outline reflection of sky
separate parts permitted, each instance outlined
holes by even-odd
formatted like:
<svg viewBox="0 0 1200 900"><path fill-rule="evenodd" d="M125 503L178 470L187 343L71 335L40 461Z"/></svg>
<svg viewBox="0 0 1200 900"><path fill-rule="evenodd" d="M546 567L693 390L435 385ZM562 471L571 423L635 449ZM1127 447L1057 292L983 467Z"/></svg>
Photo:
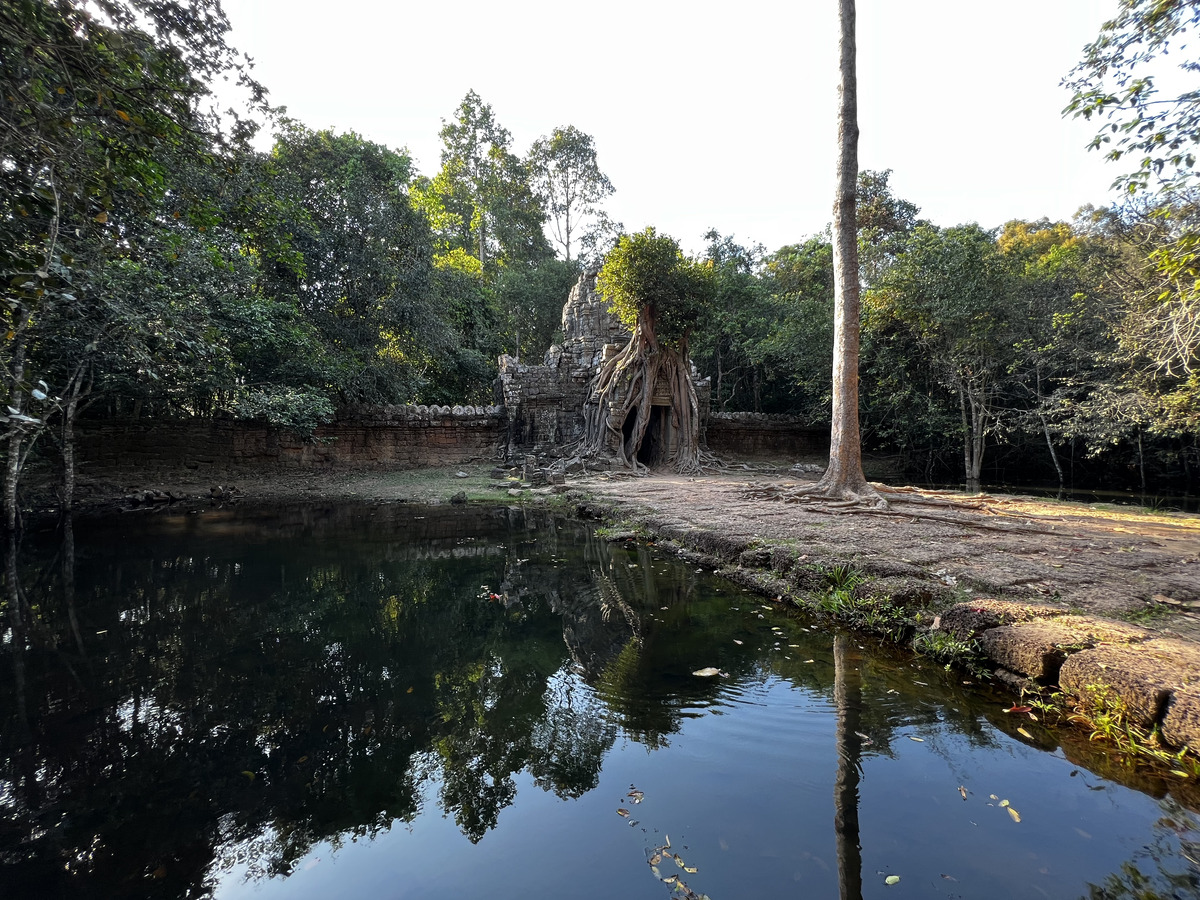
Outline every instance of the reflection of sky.
<svg viewBox="0 0 1200 900"><path fill-rule="evenodd" d="M668 885L656 886L645 859L669 836L672 849L699 872L685 875L672 863L659 864L662 876L679 873L696 892L721 897L837 896L838 874L834 835L835 711L830 700L773 675L756 674L724 685L719 700L688 709L667 747L653 751L623 736L607 754L598 787L578 800L562 800L538 788L526 772L518 776L516 802L500 813L498 826L473 846L437 807L436 785L426 784L423 811L411 825L398 824L373 842L349 843L335 851L325 842L301 860L291 879L239 884L244 868L225 875L216 896L223 898L430 897L445 896L614 898L671 896ZM888 874L902 877L894 896L1079 897L1147 845L1165 807L1146 795L1103 781L1060 757L1024 745L985 725L992 746L981 747L910 706L907 717L895 715L890 754L865 754L860 799L863 884L868 897ZM632 785L645 792L641 805L626 796ZM990 795L1020 811L1019 824ZM631 811L629 821L615 814L619 807Z"/></svg>

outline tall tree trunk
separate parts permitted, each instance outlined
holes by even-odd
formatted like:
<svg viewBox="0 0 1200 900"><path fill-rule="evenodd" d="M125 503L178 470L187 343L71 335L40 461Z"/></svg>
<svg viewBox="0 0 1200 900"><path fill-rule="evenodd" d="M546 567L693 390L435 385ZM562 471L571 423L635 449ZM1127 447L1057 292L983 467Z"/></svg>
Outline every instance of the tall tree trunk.
<svg viewBox="0 0 1200 900"><path fill-rule="evenodd" d="M1065 481L1064 472L1054 445L1048 422L1044 415L1039 414L1039 418L1043 427L1043 431L1050 456L1057 473L1060 490L1065 487Z"/></svg>
<svg viewBox="0 0 1200 900"><path fill-rule="evenodd" d="M838 127L837 183L834 208L833 253L835 288L835 308L833 366L833 388L830 461L825 473L815 490L817 494L855 499L866 498L881 505L885 502L868 483L862 471L859 402L860 289L857 243L856 200L858 167L857 152L858 139L855 24L855 0L839 0L839 57L840 67Z"/></svg>
<svg viewBox="0 0 1200 900"><path fill-rule="evenodd" d="M18 520L17 496L24 445L26 435L24 422L11 422L8 440L3 493L5 527L10 534L16 531ZM22 414L24 407L24 393L23 384L25 375L26 329L30 316L29 310L22 305L14 314L13 329L15 336L8 373L8 406L18 414Z"/></svg>

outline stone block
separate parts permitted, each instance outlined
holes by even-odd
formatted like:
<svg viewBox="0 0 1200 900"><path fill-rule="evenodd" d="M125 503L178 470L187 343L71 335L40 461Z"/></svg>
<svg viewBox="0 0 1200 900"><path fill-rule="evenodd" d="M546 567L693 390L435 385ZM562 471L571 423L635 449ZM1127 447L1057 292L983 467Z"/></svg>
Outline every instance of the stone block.
<svg viewBox="0 0 1200 900"><path fill-rule="evenodd" d="M1040 680L1056 679L1064 662L1070 654L1091 648L1103 643L1131 643L1145 641L1151 634L1144 629L1119 623L1079 616L1060 616L1051 620L1035 621L997 627L983 632L979 637L981 649L992 661L1016 673Z"/></svg>
<svg viewBox="0 0 1200 900"><path fill-rule="evenodd" d="M1006 625L1064 615L1065 609L1042 604L1031 604L987 598L978 598L973 600L956 604L941 615L940 627L961 640L967 640L991 628Z"/></svg>
<svg viewBox="0 0 1200 900"><path fill-rule="evenodd" d="M1162 722L1161 732L1164 741L1175 747L1187 746L1193 748L1200 748L1200 685L1192 684L1173 691Z"/></svg>
<svg viewBox="0 0 1200 900"><path fill-rule="evenodd" d="M1200 681L1200 646L1179 640L1157 639L1135 644L1106 645L1079 652L1069 657L1062 666L1059 677L1060 686L1076 696L1085 704L1099 701L1094 688L1102 687L1121 700L1133 722L1143 728L1149 729L1161 720L1172 692L1188 684Z"/></svg>

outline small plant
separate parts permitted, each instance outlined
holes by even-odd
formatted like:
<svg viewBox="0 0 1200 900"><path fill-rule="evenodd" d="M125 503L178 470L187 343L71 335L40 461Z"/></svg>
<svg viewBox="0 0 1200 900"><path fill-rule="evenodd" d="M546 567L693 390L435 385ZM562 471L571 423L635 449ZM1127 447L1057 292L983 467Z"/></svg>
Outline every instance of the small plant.
<svg viewBox="0 0 1200 900"><path fill-rule="evenodd" d="M1068 716L1068 720L1091 730L1090 740L1103 741L1114 746L1127 765L1133 766L1140 762L1149 761L1170 767L1172 773L1181 777L1200 778L1200 762L1185 747L1174 753L1162 747L1157 726L1148 731L1131 721L1127 705L1107 684L1087 685L1085 696L1078 699L1073 713Z"/></svg>
<svg viewBox="0 0 1200 900"><path fill-rule="evenodd" d="M961 639L948 631L939 629L921 632L915 636L912 645L917 654L948 664L961 664L974 671L983 659L978 642L974 639Z"/></svg>
<svg viewBox="0 0 1200 900"><path fill-rule="evenodd" d="M1169 607L1163 604L1155 602L1151 602L1140 608L1122 614L1120 618L1132 624L1147 625L1158 623L1172 614Z"/></svg>
<svg viewBox="0 0 1200 900"><path fill-rule="evenodd" d="M865 575L848 564L837 564L824 569L823 573L830 591L835 592L851 592L865 580Z"/></svg>

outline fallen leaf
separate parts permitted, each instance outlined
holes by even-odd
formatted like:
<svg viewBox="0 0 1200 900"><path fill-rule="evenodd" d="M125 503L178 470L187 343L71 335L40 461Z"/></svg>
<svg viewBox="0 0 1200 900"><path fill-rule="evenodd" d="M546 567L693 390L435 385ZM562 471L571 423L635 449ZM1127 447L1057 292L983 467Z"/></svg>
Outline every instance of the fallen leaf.
<svg viewBox="0 0 1200 900"><path fill-rule="evenodd" d="M734 638L734 643L739 646L743 645L743 641L735 639Z"/></svg>
<svg viewBox="0 0 1200 900"><path fill-rule="evenodd" d="M954 877L950 875L946 874L941 874L941 878L945 880L953 882L957 882L959 880Z"/></svg>
<svg viewBox="0 0 1200 900"><path fill-rule="evenodd" d="M649 859L649 864L652 866L657 866L658 863L661 862L662 858L661 854L656 853Z"/></svg>
<svg viewBox="0 0 1200 900"><path fill-rule="evenodd" d="M241 774L245 775L251 782L255 779L256 775L254 772L247 770L243 770Z"/></svg>
<svg viewBox="0 0 1200 900"><path fill-rule="evenodd" d="M966 801L967 799L967 791L964 786L959 785L958 790L961 795L963 800Z"/></svg>
<svg viewBox="0 0 1200 900"><path fill-rule="evenodd" d="M694 676L707 677L715 676L720 674L720 669L713 667L706 667L701 669L696 670L692 673Z"/></svg>
<svg viewBox="0 0 1200 900"><path fill-rule="evenodd" d="M671 845L669 838L669 835L664 834L664 841L665 839L664 849L670 849Z"/></svg>
<svg viewBox="0 0 1200 900"><path fill-rule="evenodd" d="M670 884L674 884L677 880L677 875L671 875L666 877L662 878L663 883Z"/></svg>
<svg viewBox="0 0 1200 900"><path fill-rule="evenodd" d="M1013 706L1004 710L1007 713L1030 713L1033 707L1027 706L1023 706L1013 705Z"/></svg>
<svg viewBox="0 0 1200 900"><path fill-rule="evenodd" d="M922 738L910 735L909 739L915 742L924 742L924 739Z"/></svg>
<svg viewBox="0 0 1200 900"><path fill-rule="evenodd" d="M643 801L644 795L642 791L634 789L627 793L627 796L633 798L633 802L637 804Z"/></svg>
<svg viewBox="0 0 1200 900"><path fill-rule="evenodd" d="M1021 823L1021 816L1015 809L1010 806L1006 807L1008 813L1015 823Z"/></svg>
<svg viewBox="0 0 1200 900"><path fill-rule="evenodd" d="M630 815L630 810L623 808L618 808L616 812L619 815L627 819Z"/></svg>
<svg viewBox="0 0 1200 900"><path fill-rule="evenodd" d="M811 664L815 662L815 660L813 659L807 659L809 660L804 660L805 664Z"/></svg>
<svg viewBox="0 0 1200 900"><path fill-rule="evenodd" d="M1009 799L1004 799L999 802L999 806L1002 808L1006 808L1010 806Z"/></svg>
<svg viewBox="0 0 1200 900"><path fill-rule="evenodd" d="M698 867L692 867L684 866L684 871L690 874L694 874L698 872Z"/></svg>
<svg viewBox="0 0 1200 900"><path fill-rule="evenodd" d="M1019 727L1017 730L1018 733L1028 739L1033 740L1033 736L1025 729L1023 727Z"/></svg>
<svg viewBox="0 0 1200 900"><path fill-rule="evenodd" d="M894 875L889 875L885 880L885 884L890 885L894 885L900 882L900 876Z"/></svg>

